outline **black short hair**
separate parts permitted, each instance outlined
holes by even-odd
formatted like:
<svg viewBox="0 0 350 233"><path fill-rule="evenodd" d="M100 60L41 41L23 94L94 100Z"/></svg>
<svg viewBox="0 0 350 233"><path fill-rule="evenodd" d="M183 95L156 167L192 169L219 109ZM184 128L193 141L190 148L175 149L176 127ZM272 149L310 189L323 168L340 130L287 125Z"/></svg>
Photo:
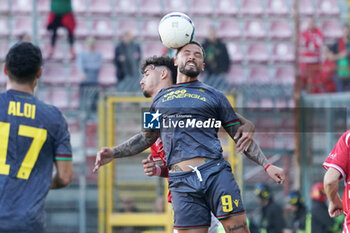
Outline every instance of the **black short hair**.
<svg viewBox="0 0 350 233"><path fill-rule="evenodd" d="M198 41L193 40L183 46L177 49L176 53L176 57L178 54L182 49L184 47L189 44L194 44L200 47L202 51L203 55L203 61L205 57L206 56L205 51L203 47Z"/></svg>
<svg viewBox="0 0 350 233"><path fill-rule="evenodd" d="M177 73L177 68L174 64L174 59L169 57L170 56L152 56L143 61L141 67L141 73L143 74L145 71L146 67L150 65L154 65L155 67L164 66L169 70L171 74L171 78L174 85L176 83Z"/></svg>
<svg viewBox="0 0 350 233"><path fill-rule="evenodd" d="M42 65L43 62L42 55L40 48L36 46L29 42L19 42L12 46L6 56L5 60L6 68L8 73L8 77L12 80L16 82L21 84L30 83L34 81L37 73Z"/></svg>

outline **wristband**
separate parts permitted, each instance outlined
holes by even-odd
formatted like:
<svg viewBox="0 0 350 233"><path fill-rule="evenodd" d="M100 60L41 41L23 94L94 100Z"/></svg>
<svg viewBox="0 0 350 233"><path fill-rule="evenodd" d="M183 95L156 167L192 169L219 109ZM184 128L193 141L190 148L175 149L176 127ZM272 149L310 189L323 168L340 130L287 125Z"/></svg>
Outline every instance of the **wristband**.
<svg viewBox="0 0 350 233"><path fill-rule="evenodd" d="M160 166L156 165L155 166L155 171L154 176L160 176L161 174L161 170Z"/></svg>
<svg viewBox="0 0 350 233"><path fill-rule="evenodd" d="M271 165L272 164L268 164L264 169L266 172L267 170Z"/></svg>

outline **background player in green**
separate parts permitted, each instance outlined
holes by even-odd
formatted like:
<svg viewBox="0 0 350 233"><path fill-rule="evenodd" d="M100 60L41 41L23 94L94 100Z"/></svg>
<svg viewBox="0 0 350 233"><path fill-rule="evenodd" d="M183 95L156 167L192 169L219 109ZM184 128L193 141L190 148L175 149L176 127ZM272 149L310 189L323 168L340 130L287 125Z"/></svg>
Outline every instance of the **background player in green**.
<svg viewBox="0 0 350 233"><path fill-rule="evenodd" d="M172 200L175 222L174 226L179 232L198 233L206 232L210 222L210 210L221 220L227 232L248 232L245 213L241 200L239 188L234 180L229 164L223 160L221 147L217 135L217 128L204 129L198 127L194 130L175 128L168 132L161 132L162 139L169 169L169 188L172 192ZM197 80L198 74L204 70L204 51L197 42L191 42L178 50L174 63L178 68L177 82L179 85L164 89L156 96L150 111L160 110L165 111L163 116L171 116L175 114L182 116L190 115L195 116L194 120L213 119L220 119L228 133L233 139L240 124L230 104L223 94ZM97 155L94 171L97 171L100 166L110 162L115 158L127 157L139 153L153 144L160 134L157 130L144 130L143 132L133 137L126 142L114 148L102 148ZM284 179L283 170L270 164L256 143L252 140L252 143L244 154L249 158L265 168L269 176L278 183L283 183ZM177 96L172 98L172 93L186 93L186 95Z"/></svg>
<svg viewBox="0 0 350 233"><path fill-rule="evenodd" d="M23 42L13 45L6 56L4 72L7 76L7 91L0 94L0 211L0 233L39 233L44 231L44 200L50 188L55 189L66 186L71 182L73 173L72 160L72 154L70 142L70 136L67 128L67 124L62 114L56 107L48 105L37 99L33 94L42 70L42 55L40 49L30 43ZM56 171L53 176L53 163L56 167Z"/></svg>

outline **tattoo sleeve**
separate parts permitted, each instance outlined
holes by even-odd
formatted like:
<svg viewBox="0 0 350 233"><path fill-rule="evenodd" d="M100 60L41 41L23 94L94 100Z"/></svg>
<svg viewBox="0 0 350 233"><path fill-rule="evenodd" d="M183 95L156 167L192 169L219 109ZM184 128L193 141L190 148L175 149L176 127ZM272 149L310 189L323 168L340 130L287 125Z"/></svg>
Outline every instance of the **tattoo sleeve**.
<svg viewBox="0 0 350 233"><path fill-rule="evenodd" d="M159 136L159 131L151 130L146 130L148 131L143 131L140 133L132 137L123 143L113 148L114 154L114 158L119 158L132 156L142 152L143 151L151 146L156 140Z"/></svg>
<svg viewBox="0 0 350 233"><path fill-rule="evenodd" d="M266 157L262 151L260 147L255 141L254 138L248 149L248 150L243 154L251 160L264 167L265 168L269 163ZM240 125L234 125L225 128L226 131L231 137L233 139L236 132L239 126ZM234 139L235 141L236 143L238 139Z"/></svg>

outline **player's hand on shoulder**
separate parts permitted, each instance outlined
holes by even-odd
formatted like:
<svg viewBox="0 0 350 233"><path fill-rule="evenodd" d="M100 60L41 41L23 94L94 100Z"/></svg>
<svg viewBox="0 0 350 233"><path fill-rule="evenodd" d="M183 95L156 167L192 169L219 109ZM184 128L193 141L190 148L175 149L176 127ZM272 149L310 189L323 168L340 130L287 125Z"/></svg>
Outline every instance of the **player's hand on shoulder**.
<svg viewBox="0 0 350 233"><path fill-rule="evenodd" d="M93 170L93 173L97 172L100 166L104 165L110 162L114 159L114 152L111 148L107 147L102 147L100 151L97 154L95 162L95 166Z"/></svg>
<svg viewBox="0 0 350 233"><path fill-rule="evenodd" d="M248 150L249 146L251 145L254 134L255 128L254 123L253 125L250 121L246 121L245 123L238 128L234 138L239 140L236 142L236 146L237 150L241 153Z"/></svg>
<svg viewBox="0 0 350 233"><path fill-rule="evenodd" d="M275 166L271 164L266 170L267 174L277 183L279 184L283 184L285 180L285 174L283 169L279 167Z"/></svg>
<svg viewBox="0 0 350 233"><path fill-rule="evenodd" d="M153 160L152 155L150 154L147 159L142 160L144 172L147 176L154 176L156 173L156 165Z"/></svg>

